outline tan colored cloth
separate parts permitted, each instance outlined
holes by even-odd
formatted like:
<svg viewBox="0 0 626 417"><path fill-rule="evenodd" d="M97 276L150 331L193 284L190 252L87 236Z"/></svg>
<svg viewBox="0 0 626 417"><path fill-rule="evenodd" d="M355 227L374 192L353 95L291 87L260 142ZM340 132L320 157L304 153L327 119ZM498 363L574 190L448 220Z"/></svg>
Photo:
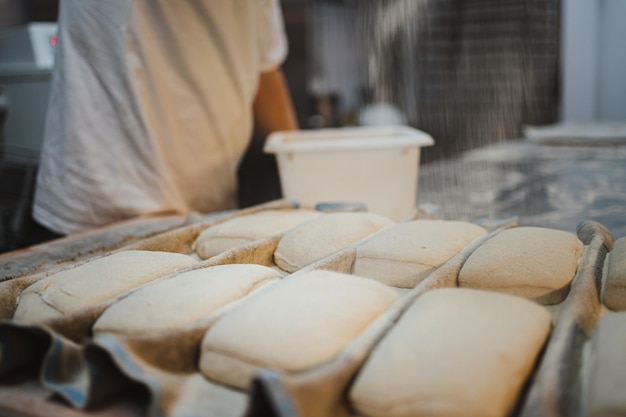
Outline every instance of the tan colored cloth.
<svg viewBox="0 0 626 417"><path fill-rule="evenodd" d="M469 256L492 236L484 236L471 243L449 262L437 269L402 299L395 302L355 336L346 337L350 341L332 358L309 368L292 372L264 363L251 373L263 368L266 376L272 371L269 378L256 380L252 398L258 398L254 404L248 404L249 392L212 381L201 373L199 359L201 340L208 329L221 318L225 319L239 307L298 277L302 272L262 287L239 302L229 304L207 319L188 326L178 326L172 333L162 332L157 323L150 334L97 333L93 340L75 339L74 345L55 336L55 329L38 326L22 326L14 322L5 322L0 325L0 374L5 368L13 371L41 363L43 355L49 359L57 355L57 361L37 370L48 378L56 373L66 373L78 387L87 383L91 384L89 395L95 398L108 395L111 388L123 389L126 385L115 385L116 379L102 378L118 366L124 379L140 383L149 393L149 412L170 417L210 414L238 417L245 413L251 417L324 416L343 417L354 416L354 408L349 405L346 396L357 376L365 369L363 365L388 332L402 324L402 315L415 299L437 288L455 286L461 268ZM571 398L579 398L577 387L581 342L593 329L600 298L596 292L604 256L596 245L585 246L576 277L537 370L524 398L518 397L521 406L531 404L522 417L575 415L579 411L577 403ZM218 263L262 263L269 266L281 235L259 241L264 247L247 246L191 267L195 269ZM242 341L254 349L273 343L264 339L274 324L289 320L295 309L288 303L284 313L273 316L259 315L260 331L243 337ZM356 246L340 252L345 258L328 257L318 267L351 273L356 254ZM183 275L186 271L144 286L125 296L124 300L155 284ZM353 300L347 296L348 305L356 305L355 315L369 310L358 307L369 298ZM292 351L282 339L273 347L275 352ZM180 239L171 249L186 248L192 240ZM91 373L88 377L76 371L78 364ZM77 320L78 316L66 315L60 318L65 321ZM511 350L517 346L514 338L506 342ZM89 330L101 312L92 319L88 316ZM71 385L68 390L73 397L76 393ZM299 327L292 332L300 338ZM66 347L66 356L57 354ZM190 303L190 308L196 313L195 303ZM464 319L465 310L456 316ZM320 336L329 334L325 327ZM322 291L325 297L333 291ZM268 407L274 406L274 412L268 412ZM94 359L105 360L96 365ZM456 392L448 400L457 398Z"/></svg>
<svg viewBox="0 0 626 417"><path fill-rule="evenodd" d="M425 293L414 303L385 338L374 350L359 374L350 393L352 404L363 415L371 417L439 416L446 417L504 417L509 415L550 331L551 317L546 309L524 299L502 294L463 289L441 289Z"/></svg>
<svg viewBox="0 0 626 417"><path fill-rule="evenodd" d="M498 291L533 299L542 304L556 304L564 300L569 291L570 284L576 273L584 245L574 234L559 230L534 227L521 227L504 231L486 242L471 255L461 270L459 276L459 286L464 287Z"/></svg>
<svg viewBox="0 0 626 417"><path fill-rule="evenodd" d="M588 392L585 401L586 405L585 416L594 417L626 415L626 312L611 313L601 318L594 333L591 344L591 351L588 359L589 373L589 378L586 385Z"/></svg>
<svg viewBox="0 0 626 417"><path fill-rule="evenodd" d="M532 383L528 388L521 408L518 415L522 417L551 416L556 417L565 417L573 415L581 415L580 402L582 396L580 371L584 344L593 332L602 313L598 284L602 275L602 266L605 262L606 252L612 250L613 238L606 228L594 221L586 221L578 227L577 236L585 246L576 275L566 299L563 303L548 344L534 373Z"/></svg>
<svg viewBox="0 0 626 417"><path fill-rule="evenodd" d="M626 310L626 236L615 241L614 246L609 255L608 269L605 286L603 292L603 303L610 309L616 311L622 311Z"/></svg>

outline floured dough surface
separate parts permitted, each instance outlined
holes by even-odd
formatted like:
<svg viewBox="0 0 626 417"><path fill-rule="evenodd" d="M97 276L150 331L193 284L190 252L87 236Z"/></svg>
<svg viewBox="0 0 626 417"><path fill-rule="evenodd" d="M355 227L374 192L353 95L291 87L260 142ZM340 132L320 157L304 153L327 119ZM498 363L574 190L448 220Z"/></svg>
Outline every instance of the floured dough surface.
<svg viewBox="0 0 626 417"><path fill-rule="evenodd" d="M349 396L353 405L361 415L371 417L427 416L432 417L505 417L509 414L549 334L552 318L545 308L525 299L504 294L456 288L435 290L424 294L404 313L400 320L374 350L358 375Z"/></svg>
<svg viewBox="0 0 626 417"><path fill-rule="evenodd" d="M591 352L588 359L589 372L588 391L586 402L587 411L584 415L589 417L612 416L626 416L626 312L610 313L601 318L591 340Z"/></svg>
<svg viewBox="0 0 626 417"><path fill-rule="evenodd" d="M214 324L204 337L201 348L200 369L211 380L245 390L255 373L264 368L269 368L289 372L304 370L332 359L399 297L394 290L376 281L330 271L317 270L290 277L252 295Z"/></svg>
<svg viewBox="0 0 626 417"><path fill-rule="evenodd" d="M176 391L180 395L173 401L168 401L168 407L161 413L170 416L190 416L233 417L240 417L246 415L247 408L249 401L248 394L244 392L233 390L221 385L212 383L198 373L194 373L193 376L179 379L183 386L179 385Z"/></svg>
<svg viewBox="0 0 626 417"><path fill-rule="evenodd" d="M564 300L568 293L570 284L576 273L584 245L574 234L558 230L534 227L520 227L503 231L481 245L468 259L459 273L459 286L504 292L532 299L542 304L556 304Z"/></svg>
<svg viewBox="0 0 626 417"><path fill-rule="evenodd" d="M416 220L411 222L401 223L381 232L358 247L354 270L354 274L375 279L386 284L402 288L413 288L435 269L457 254L472 241L486 234L486 230L472 223L460 221L428 220Z"/></svg>
<svg viewBox="0 0 626 417"><path fill-rule="evenodd" d="M265 210L232 218L203 230L198 236L191 248L203 259L207 259L228 250L262 238L283 232L299 224L323 215L323 213L318 211L301 209L291 209L287 210Z"/></svg>
<svg viewBox="0 0 626 417"><path fill-rule="evenodd" d="M603 303L610 309L616 311L622 311L626 310L626 236L615 241L613 248L610 253L608 264L608 269L606 281L603 294Z"/></svg>
<svg viewBox="0 0 626 417"><path fill-rule="evenodd" d="M358 212L347 212L345 213L330 213L295 227L285 233L278 245L274 255L275 264L285 271L292 273L312 263L349 246L387 226L393 225L393 221L383 216L372 213Z"/></svg>
<svg viewBox="0 0 626 417"><path fill-rule="evenodd" d="M232 264L211 267L182 273L169 278L156 281L141 288L109 307L96 322L94 326L94 333L109 332L128 335L154 334L186 326L209 316L216 311L234 301L241 299L257 288L281 277L278 272L265 266L255 265Z"/></svg>
<svg viewBox="0 0 626 417"><path fill-rule="evenodd" d="M18 303L14 318L26 322L40 322L62 316L62 315L90 307L110 300L146 283L186 268L198 262L191 257L177 253L150 251L122 251L86 263L77 267L59 272L43 279L25 289Z"/></svg>

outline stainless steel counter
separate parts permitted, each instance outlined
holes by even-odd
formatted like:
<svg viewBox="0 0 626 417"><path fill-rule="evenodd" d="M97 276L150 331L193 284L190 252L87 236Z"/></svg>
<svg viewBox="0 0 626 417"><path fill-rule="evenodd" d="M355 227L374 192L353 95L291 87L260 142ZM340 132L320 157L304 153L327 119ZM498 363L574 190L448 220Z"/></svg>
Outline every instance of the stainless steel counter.
<svg viewBox="0 0 626 417"><path fill-rule="evenodd" d="M432 203L440 207L445 218L471 220L479 218L498 219L518 215L522 226L542 226L574 232L581 221L595 219L610 230L615 238L626 236L626 140L613 143L571 140L562 140L547 144L531 140L515 140L479 148L465 153L458 158L425 164L421 167L417 204Z"/></svg>

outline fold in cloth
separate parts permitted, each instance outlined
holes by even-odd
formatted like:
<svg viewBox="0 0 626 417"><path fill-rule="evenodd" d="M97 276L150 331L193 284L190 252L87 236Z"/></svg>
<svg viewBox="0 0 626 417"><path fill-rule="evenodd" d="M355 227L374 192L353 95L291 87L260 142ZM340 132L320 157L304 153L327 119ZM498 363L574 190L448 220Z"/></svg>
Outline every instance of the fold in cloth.
<svg viewBox="0 0 626 417"><path fill-rule="evenodd" d="M82 325L75 329L58 324L54 327L28 326L13 322L0 322L0 375L25 369L24 365L37 360L44 363L41 376L47 388L60 394L77 407L88 407L112 397L129 384L139 384L150 391L149 413L153 416L211 415L228 416L348 416L355 415L345 395L357 373L372 350L416 299L432 289L458 286L458 274L465 261L474 250L503 229L498 229L472 243L432 273L415 288L407 292L332 360L308 370L290 374L267 370L257 373L249 391L234 390L209 380L198 371L199 343L206 331L224 310L189 325L158 335L125 335L102 333L88 340L73 337L83 331ZM582 344L594 330L600 310L599 289L604 259L612 246L612 237L602 226L588 221L578 230L578 236L586 245L569 294L564 303L554 330L522 405L523 416L546 415L567 416L565 404L579 391L573 382L578 375ZM355 250L352 246L300 271L319 269L351 273L354 265ZM272 255L279 238L274 236L259 244L247 245L244 250L250 260L273 268ZM193 266L192 270L206 268L214 263L225 264L242 262L234 250L210 260Z"/></svg>

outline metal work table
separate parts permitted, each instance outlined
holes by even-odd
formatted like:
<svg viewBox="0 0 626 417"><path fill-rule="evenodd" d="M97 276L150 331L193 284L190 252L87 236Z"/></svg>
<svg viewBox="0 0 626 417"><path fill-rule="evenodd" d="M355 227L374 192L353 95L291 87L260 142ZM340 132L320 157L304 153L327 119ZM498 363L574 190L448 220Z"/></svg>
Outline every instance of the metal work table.
<svg viewBox="0 0 626 417"><path fill-rule="evenodd" d="M608 228L615 238L626 236L626 140L604 141L555 140L551 141L515 140L478 148L453 159L424 164L421 168L417 204L432 203L440 207L445 218L471 220L480 218L499 219L515 216L519 217L522 226L539 226L575 232L577 224L585 220L595 220Z"/></svg>

